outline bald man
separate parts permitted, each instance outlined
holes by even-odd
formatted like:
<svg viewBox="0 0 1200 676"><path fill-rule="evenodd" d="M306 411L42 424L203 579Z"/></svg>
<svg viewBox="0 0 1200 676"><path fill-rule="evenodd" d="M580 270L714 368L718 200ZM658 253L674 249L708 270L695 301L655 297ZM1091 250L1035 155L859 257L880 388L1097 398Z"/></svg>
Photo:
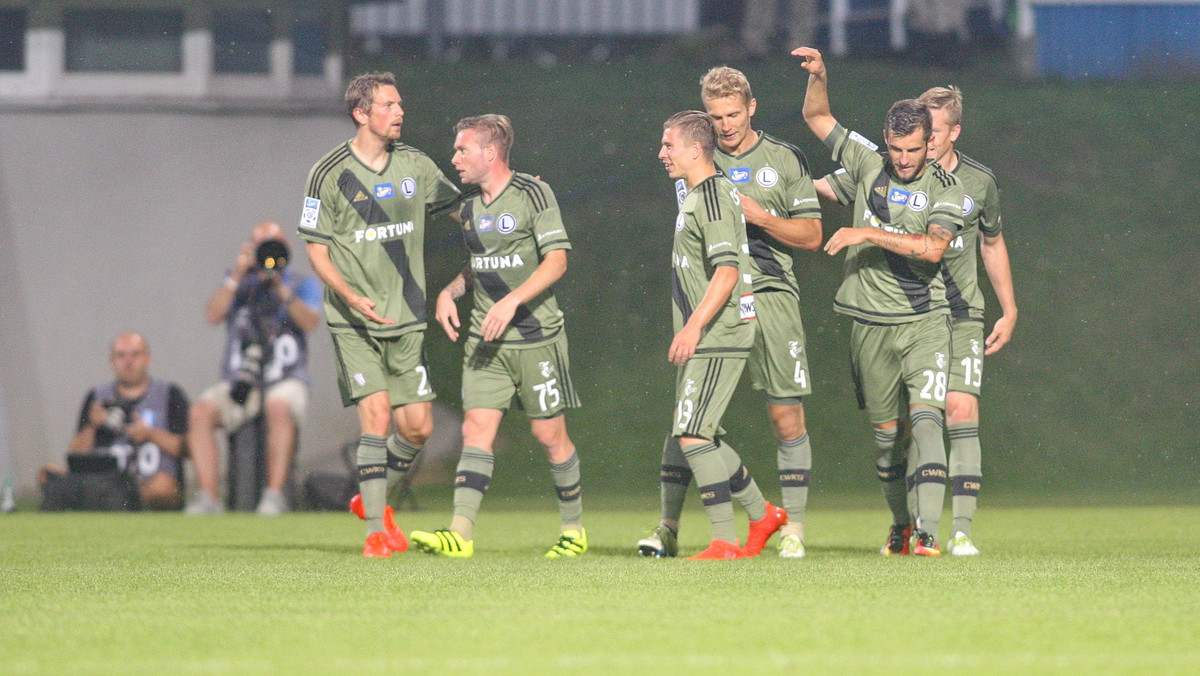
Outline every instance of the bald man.
<svg viewBox="0 0 1200 676"><path fill-rule="evenodd" d="M43 507L51 510L74 509L90 510L137 509L139 501L144 509L178 509L181 503L182 461L187 424L188 402L182 390L176 384L151 378L149 371L151 359L149 344L141 334L124 332L112 341L109 359L114 373L113 381L92 388L86 396L68 450L71 455L109 455L116 458L119 473L89 480L84 476L68 474L66 466L44 465L40 477L45 499ZM135 484L138 496L130 494Z"/></svg>
<svg viewBox="0 0 1200 676"><path fill-rule="evenodd" d="M223 510L218 495L218 452L216 429L235 430L264 411L266 426L267 482L256 510L262 515L276 515L289 509L283 491L294 453L296 429L306 410L308 385L306 335L319 323L320 289L315 279L293 275L286 265L287 252L281 266L278 247L271 256L256 256L265 241L287 245L283 230L276 222L264 221L254 225L249 240L242 244L230 272L208 301L205 316L211 325L226 324L227 340L222 362L222 381L206 390L190 409L188 447L195 469L198 488L185 510L190 515L215 514Z"/></svg>

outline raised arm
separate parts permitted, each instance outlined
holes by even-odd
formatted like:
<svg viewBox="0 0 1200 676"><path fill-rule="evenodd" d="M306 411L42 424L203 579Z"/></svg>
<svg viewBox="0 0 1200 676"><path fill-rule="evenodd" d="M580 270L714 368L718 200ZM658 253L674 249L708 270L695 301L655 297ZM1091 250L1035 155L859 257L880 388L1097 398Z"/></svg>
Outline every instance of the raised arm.
<svg viewBox="0 0 1200 676"><path fill-rule="evenodd" d="M801 65L809 75L802 112L806 123L820 141L824 141L838 123L831 113L827 89L827 71L821 54L818 50L808 47L801 47L792 51L793 56L804 57L804 61Z"/></svg>
<svg viewBox="0 0 1200 676"><path fill-rule="evenodd" d="M998 232L995 236L983 235L980 250L984 266L1003 313L995 323L991 332L985 341L985 355L990 355L998 351L1010 341L1018 316L1011 274L1010 262L1003 234Z"/></svg>

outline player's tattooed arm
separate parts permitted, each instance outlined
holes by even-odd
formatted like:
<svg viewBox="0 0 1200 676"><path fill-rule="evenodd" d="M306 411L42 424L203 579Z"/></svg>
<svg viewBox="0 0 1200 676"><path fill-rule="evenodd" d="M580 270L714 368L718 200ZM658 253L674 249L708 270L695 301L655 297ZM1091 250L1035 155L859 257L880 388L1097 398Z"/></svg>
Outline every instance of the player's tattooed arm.
<svg viewBox="0 0 1200 676"><path fill-rule="evenodd" d="M436 300L435 313L435 319L443 329L451 341L457 341L459 334L460 323L456 301L468 292L473 286L473 275L468 264L439 294Z"/></svg>
<svg viewBox="0 0 1200 676"><path fill-rule="evenodd" d="M953 237L950 230L938 223L931 223L924 235L896 233L872 227L840 228L826 243L824 249L827 253L834 255L849 246L866 243L870 243L897 254L934 263L940 262Z"/></svg>

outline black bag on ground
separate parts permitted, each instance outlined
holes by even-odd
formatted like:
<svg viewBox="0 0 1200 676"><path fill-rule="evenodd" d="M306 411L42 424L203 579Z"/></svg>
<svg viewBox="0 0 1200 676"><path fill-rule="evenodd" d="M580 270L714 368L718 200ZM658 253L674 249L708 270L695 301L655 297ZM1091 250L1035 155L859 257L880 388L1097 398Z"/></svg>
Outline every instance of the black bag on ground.
<svg viewBox="0 0 1200 676"><path fill-rule="evenodd" d="M348 476L336 473L315 471L308 474L304 482L304 492L306 501L309 508L316 511L344 511L348 509L349 502L358 491L356 483Z"/></svg>
<svg viewBox="0 0 1200 676"><path fill-rule="evenodd" d="M80 474L67 474L49 473L42 487L42 511L140 511L140 494L136 479L128 474L116 471L104 472Z"/></svg>

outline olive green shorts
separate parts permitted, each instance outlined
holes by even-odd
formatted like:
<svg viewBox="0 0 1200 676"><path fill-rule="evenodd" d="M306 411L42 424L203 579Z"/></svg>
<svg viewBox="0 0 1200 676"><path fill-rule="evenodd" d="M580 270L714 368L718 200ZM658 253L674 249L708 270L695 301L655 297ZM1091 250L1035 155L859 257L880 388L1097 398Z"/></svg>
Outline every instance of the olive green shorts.
<svg viewBox="0 0 1200 676"><path fill-rule="evenodd" d="M984 349L984 326L981 321L973 320L955 321L951 326L951 357L949 367L949 391L967 393L979 398L983 373Z"/></svg>
<svg viewBox="0 0 1200 676"><path fill-rule="evenodd" d="M851 368L861 408L868 410L871 422L875 424L893 421L905 416L909 405L924 404L944 410L950 352L950 319L944 315L934 315L909 323L893 325L878 325L854 321L851 334Z"/></svg>
<svg viewBox="0 0 1200 676"><path fill-rule="evenodd" d="M693 357L677 369L676 404L671 436L679 437L684 436L712 440L722 435L721 420L736 388L746 362L744 357L725 357L699 358Z"/></svg>
<svg viewBox="0 0 1200 676"><path fill-rule="evenodd" d="M811 394L811 381L805 345L805 335L797 299L789 293L781 291L755 292L755 339L747 366L753 389L766 391L768 399L782 403L797 403L801 397Z"/></svg>
<svg viewBox="0 0 1200 676"><path fill-rule="evenodd" d="M376 338L365 333L341 332L332 334L340 394L344 406L352 406L366 396L387 390L391 407L434 400L436 395L430 382L423 347L424 331L413 331L394 338Z"/></svg>
<svg viewBox="0 0 1200 676"><path fill-rule="evenodd" d="M465 348L463 377L462 381L464 409L492 409L507 411L515 395L529 418L540 419L554 418L568 408L578 408L580 402L570 377L567 337L564 331L553 339L537 346L519 348L498 346L473 338L468 339Z"/></svg>

